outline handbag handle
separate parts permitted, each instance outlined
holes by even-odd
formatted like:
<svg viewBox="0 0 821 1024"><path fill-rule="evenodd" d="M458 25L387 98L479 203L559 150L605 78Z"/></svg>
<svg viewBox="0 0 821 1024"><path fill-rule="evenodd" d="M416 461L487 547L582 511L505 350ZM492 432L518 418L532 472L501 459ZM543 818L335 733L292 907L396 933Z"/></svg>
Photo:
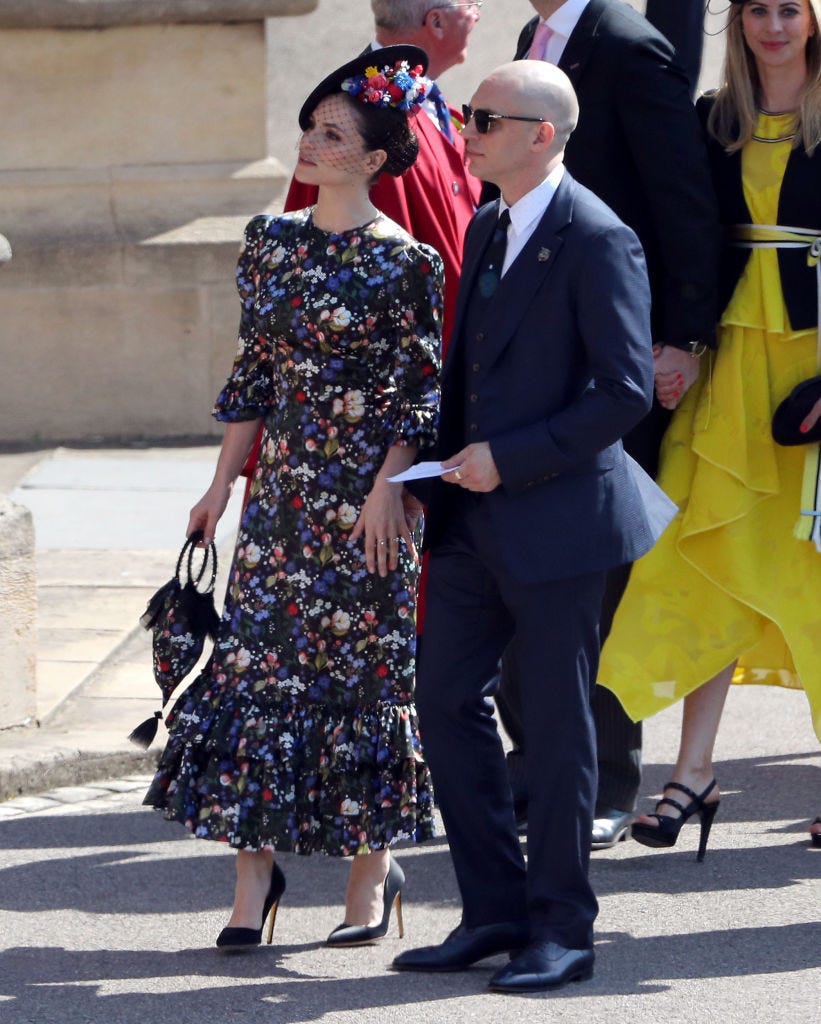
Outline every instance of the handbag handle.
<svg viewBox="0 0 821 1024"><path fill-rule="evenodd" d="M178 581L182 586L181 569L187 553L187 578L186 585L190 584L197 590L205 574L210 562L211 569L209 582L206 588L199 592L207 594L214 590L217 572L217 556L216 547L213 541L203 549L203 560L198 572L195 577L193 569L193 561L197 544L204 538L204 531L200 529L195 531L187 538L178 558L175 575Z"/></svg>

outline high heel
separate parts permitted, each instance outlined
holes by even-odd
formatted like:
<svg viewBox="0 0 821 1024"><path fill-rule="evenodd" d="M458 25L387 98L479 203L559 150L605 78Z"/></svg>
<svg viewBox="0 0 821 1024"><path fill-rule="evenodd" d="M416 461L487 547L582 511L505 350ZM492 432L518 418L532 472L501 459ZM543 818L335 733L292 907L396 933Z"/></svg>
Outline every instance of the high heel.
<svg viewBox="0 0 821 1024"><path fill-rule="evenodd" d="M812 831L812 826L821 825L821 815L818 815L811 824L810 836L812 847L821 848L821 830L816 831Z"/></svg>
<svg viewBox="0 0 821 1024"><path fill-rule="evenodd" d="M401 891L405 881L404 873L396 861L391 858L383 889L383 915L380 924L373 926L364 926L341 924L331 932L326 941L326 945L334 947L347 947L373 944L385 936L387 932L392 908L396 906L398 932L401 939L404 935L401 899Z"/></svg>
<svg viewBox="0 0 821 1024"><path fill-rule="evenodd" d="M705 803L705 799L717 786L715 777L700 795L683 785L675 782L667 782L664 790L675 789L684 793L691 798L691 802L685 807L675 799L665 798L657 803L655 812L649 815L657 820L658 826L637 822L632 825L632 835L635 840L644 845L652 847L671 847L675 845L681 828L690 817L697 814L700 820L700 838L697 856L697 861L702 862L705 856L708 837L721 800ZM668 804L680 811L680 816L676 817L659 813L658 808L664 804Z"/></svg>
<svg viewBox="0 0 821 1024"><path fill-rule="evenodd" d="M278 906L286 887L285 877L278 865L274 863L272 869L269 890L263 905L261 927L257 929L242 927L224 927L216 939L216 945L222 952L238 952L257 946L261 943L263 930L267 920L268 926L266 941L269 946L272 942L273 934Z"/></svg>

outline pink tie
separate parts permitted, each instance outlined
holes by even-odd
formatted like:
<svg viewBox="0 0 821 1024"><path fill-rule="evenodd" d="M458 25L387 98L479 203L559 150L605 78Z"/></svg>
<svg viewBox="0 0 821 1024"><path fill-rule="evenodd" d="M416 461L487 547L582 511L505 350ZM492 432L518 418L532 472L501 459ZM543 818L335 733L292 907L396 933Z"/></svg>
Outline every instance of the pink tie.
<svg viewBox="0 0 821 1024"><path fill-rule="evenodd" d="M554 32L544 21L540 21L535 31L533 41L529 50L527 59L534 60L544 60L546 57L547 46Z"/></svg>

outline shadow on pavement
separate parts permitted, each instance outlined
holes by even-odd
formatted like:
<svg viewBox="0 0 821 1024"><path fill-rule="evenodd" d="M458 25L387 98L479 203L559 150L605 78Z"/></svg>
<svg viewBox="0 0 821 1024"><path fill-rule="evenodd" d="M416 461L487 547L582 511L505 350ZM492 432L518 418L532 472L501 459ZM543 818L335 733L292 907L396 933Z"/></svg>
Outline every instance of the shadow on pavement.
<svg viewBox="0 0 821 1024"><path fill-rule="evenodd" d="M0 975L28 980L1 987L9 1002L0 1003L0 1021L113 1021L117 1022L172 1021L179 1024L246 1019L264 1013L264 1020L284 1022L321 1019L331 1010L341 1014L374 1008L408 1006L484 993L489 974L499 961L460 974L413 976L388 972L344 979L323 974L323 965L330 972L333 963L328 952L314 945L266 948L251 956L224 958L212 950L184 950L174 953L99 950L70 952L58 947L39 950L11 949L0 955ZM757 927L636 939L620 933L602 934L597 944L598 957L595 978L581 988L571 986L557 993L529 997L556 999L652 993L666 990L676 980L786 973L821 966L817 924L794 924L777 927ZM168 979L185 985L185 991L105 993L106 983ZM379 971L379 957L386 968L394 948L388 944L377 949L350 951L350 955ZM288 957L316 949L311 975L287 968Z"/></svg>

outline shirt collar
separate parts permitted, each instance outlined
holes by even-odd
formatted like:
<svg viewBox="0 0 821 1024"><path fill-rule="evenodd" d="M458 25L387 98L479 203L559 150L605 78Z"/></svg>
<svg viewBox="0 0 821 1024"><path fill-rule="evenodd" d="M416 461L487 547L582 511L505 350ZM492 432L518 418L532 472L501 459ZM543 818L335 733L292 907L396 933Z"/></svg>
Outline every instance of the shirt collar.
<svg viewBox="0 0 821 1024"><path fill-rule="evenodd" d="M571 35L590 0L567 0L547 19L543 19L550 28L557 34L563 36L566 40Z"/></svg>
<svg viewBox="0 0 821 1024"><path fill-rule="evenodd" d="M515 234L520 235L526 232L529 227L541 218L549 205L564 174L564 165L560 162L542 182L511 206L501 199L500 204L500 214L506 209L510 210L511 225Z"/></svg>

